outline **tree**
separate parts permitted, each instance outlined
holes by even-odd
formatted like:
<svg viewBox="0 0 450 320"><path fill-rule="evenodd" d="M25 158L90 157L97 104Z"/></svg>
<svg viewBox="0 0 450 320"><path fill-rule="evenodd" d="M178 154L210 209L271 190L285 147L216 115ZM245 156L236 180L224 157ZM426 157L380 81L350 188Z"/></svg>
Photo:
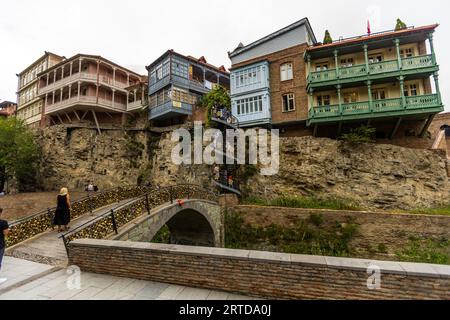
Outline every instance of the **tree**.
<svg viewBox="0 0 450 320"><path fill-rule="evenodd" d="M328 30L325 31L324 41L323 39L323 44L329 44L333 42L332 38Z"/></svg>
<svg viewBox="0 0 450 320"><path fill-rule="evenodd" d="M11 117L6 119L0 119L0 184L0 189L4 188L4 183L7 183L10 178L15 178L18 184L19 190L24 191L29 189L35 186L37 168L39 157L39 149L34 140L33 134L28 130L23 121L19 120L15 117Z"/></svg>
<svg viewBox="0 0 450 320"><path fill-rule="evenodd" d="M395 31L400 31L398 30L406 29L407 27L407 26L402 20L398 18L396 24Z"/></svg>
<svg viewBox="0 0 450 320"><path fill-rule="evenodd" d="M221 109L225 108L231 111L231 99L229 95L227 89L222 86L217 86L205 95L203 97L201 101L201 105L206 108L206 122L207 120L206 126L210 128L211 122L211 118L213 109L216 108Z"/></svg>

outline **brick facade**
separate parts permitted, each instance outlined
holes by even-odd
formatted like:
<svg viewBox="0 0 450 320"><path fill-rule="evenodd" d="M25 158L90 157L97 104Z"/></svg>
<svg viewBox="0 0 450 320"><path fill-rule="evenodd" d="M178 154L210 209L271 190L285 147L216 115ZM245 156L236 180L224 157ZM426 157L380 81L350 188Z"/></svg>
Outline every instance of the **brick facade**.
<svg viewBox="0 0 450 320"><path fill-rule="evenodd" d="M126 277L218 290L274 299L361 299L365 300L380 299L450 299L450 267L443 266L324 257L285 254L253 251L167 245L84 239L75 241L70 244L69 255L70 264L79 266L82 271ZM369 290L367 286L369 276L367 267L372 263L381 268L381 290Z"/></svg>

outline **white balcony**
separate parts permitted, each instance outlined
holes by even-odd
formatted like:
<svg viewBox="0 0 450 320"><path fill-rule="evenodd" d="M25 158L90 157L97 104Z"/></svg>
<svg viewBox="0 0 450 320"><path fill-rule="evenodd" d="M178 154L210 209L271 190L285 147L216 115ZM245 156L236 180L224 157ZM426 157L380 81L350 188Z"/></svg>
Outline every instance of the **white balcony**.
<svg viewBox="0 0 450 320"><path fill-rule="evenodd" d="M99 98L97 103L97 98L94 96L79 96L61 101L54 104L48 105L45 108L45 113L48 114L54 113L63 109L79 105L84 106L88 105L88 106L105 108L111 111L122 112L126 111L126 105L122 103L116 102L115 101L113 105L113 101Z"/></svg>

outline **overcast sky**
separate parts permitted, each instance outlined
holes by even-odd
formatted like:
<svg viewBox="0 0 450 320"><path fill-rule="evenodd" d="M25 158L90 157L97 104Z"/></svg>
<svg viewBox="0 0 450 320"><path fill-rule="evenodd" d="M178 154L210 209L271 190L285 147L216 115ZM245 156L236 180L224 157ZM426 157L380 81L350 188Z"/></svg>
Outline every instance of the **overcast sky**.
<svg viewBox="0 0 450 320"><path fill-rule="evenodd" d="M372 32L393 29L398 16L407 24L416 26L441 23L435 34L435 45L440 71L441 89L445 105L450 97L450 60L444 59L450 55L450 23L448 18L450 3L444 0L376 0L372 1L350 0L333 1L325 0L304 1L294 0L192 0L153 1L135 0L71 0L16 0L0 2L0 56L0 99L16 101L17 74L42 55L45 50L68 57L80 53L99 55L142 74L146 74L145 67L167 50L171 49L198 57L204 55L209 63L231 67L226 51L231 51L241 42L247 44L305 17L309 18L318 41L322 41L325 29L329 29L333 38L353 36L366 33L367 19L370 18Z"/></svg>

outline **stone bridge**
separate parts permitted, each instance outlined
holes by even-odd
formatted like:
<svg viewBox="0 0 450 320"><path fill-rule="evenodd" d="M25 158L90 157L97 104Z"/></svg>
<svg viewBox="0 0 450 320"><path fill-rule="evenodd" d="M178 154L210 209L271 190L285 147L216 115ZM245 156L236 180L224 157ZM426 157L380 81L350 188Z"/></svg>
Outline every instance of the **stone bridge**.
<svg viewBox="0 0 450 320"><path fill-rule="evenodd" d="M197 199L180 200L172 204L166 204L152 210L151 214L139 217L122 228L119 233L110 238L115 240L139 242L151 242L157 233L166 225L170 231L170 243L175 244L214 247L224 247L224 219L223 212L220 205L213 201Z"/></svg>

